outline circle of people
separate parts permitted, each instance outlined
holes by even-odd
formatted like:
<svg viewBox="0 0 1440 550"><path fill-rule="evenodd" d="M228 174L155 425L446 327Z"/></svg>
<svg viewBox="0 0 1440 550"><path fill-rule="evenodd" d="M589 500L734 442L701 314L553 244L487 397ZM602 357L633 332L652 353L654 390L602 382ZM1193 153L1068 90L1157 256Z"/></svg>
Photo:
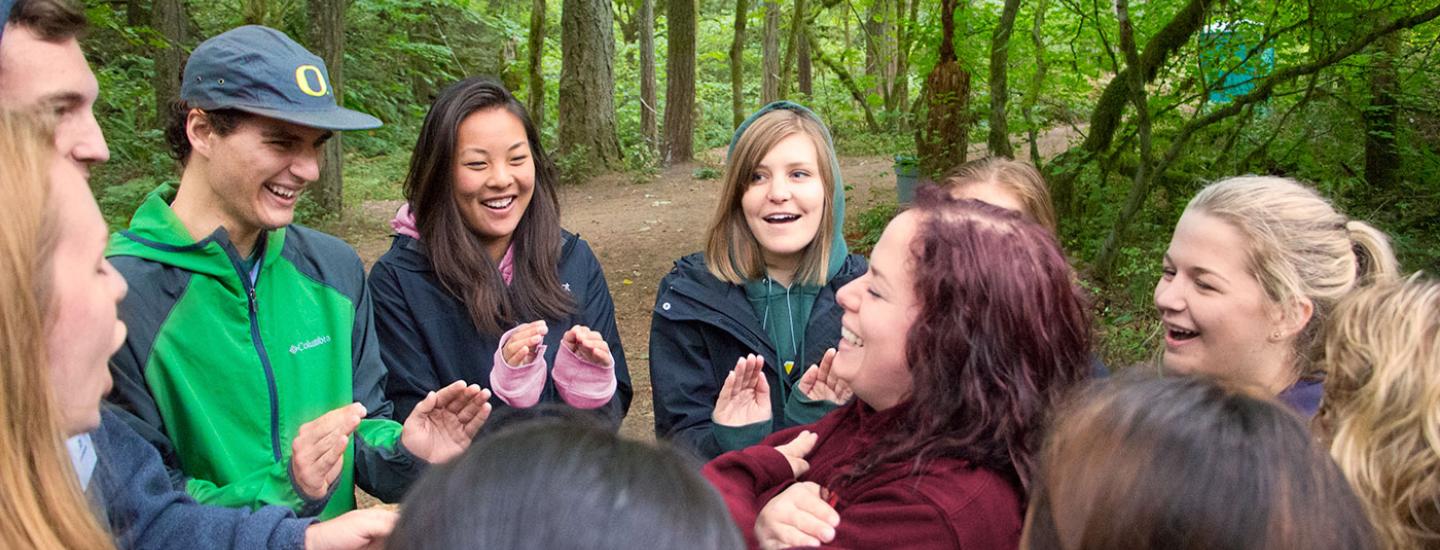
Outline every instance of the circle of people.
<svg viewBox="0 0 1440 550"><path fill-rule="evenodd" d="M1090 304L1056 239L1056 218L1042 174L1025 162L989 158L958 166L890 221L868 259L849 253L842 234L845 186L828 131L817 114L789 101L764 106L736 130L702 251L679 259L658 286L650 331L649 366L657 445L615 436L634 394L602 266L584 239L561 228L556 171L524 106L494 79L469 78L447 87L429 108L413 152L391 246L367 274L357 254L338 238L292 223L297 198L319 175L322 144L336 132L380 126L374 117L336 106L323 61L277 30L239 27L203 42L188 59L168 138L182 175L149 194L125 230L109 235L87 183L88 170L109 156L91 108L100 90L78 44L86 19L68 0L0 1L0 185L11 209L0 223L0 330L5 344L0 374L1 546L8 548L785 548L1435 548L1440 541L1440 285L1424 275L1402 276L1383 233L1344 215L1304 182L1245 175L1208 184L1193 197L1175 227L1153 295L1163 337L1154 362L1110 376L1096 358ZM356 509L355 488L402 507Z"/></svg>

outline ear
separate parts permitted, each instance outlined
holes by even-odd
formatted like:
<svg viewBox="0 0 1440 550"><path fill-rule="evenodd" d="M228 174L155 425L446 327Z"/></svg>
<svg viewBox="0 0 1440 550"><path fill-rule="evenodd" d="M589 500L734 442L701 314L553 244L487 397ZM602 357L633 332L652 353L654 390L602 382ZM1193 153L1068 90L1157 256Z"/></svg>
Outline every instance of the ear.
<svg viewBox="0 0 1440 550"><path fill-rule="evenodd" d="M1290 339L1302 332L1314 315L1314 304L1308 297L1295 297L1288 305L1282 305L1277 308L1277 316L1275 328L1281 339Z"/></svg>
<svg viewBox="0 0 1440 550"><path fill-rule="evenodd" d="M199 109L190 109L186 116L186 134L192 149L192 154L199 154L209 159L212 148L210 138L216 134L205 113Z"/></svg>

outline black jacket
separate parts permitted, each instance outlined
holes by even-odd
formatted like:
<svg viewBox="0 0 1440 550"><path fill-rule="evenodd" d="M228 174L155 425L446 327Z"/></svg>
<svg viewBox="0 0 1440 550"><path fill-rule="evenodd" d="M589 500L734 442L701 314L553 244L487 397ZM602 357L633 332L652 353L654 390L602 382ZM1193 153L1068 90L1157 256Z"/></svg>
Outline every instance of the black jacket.
<svg viewBox="0 0 1440 550"><path fill-rule="evenodd" d="M673 439L676 444L708 459L719 455L722 450L712 431L711 415L724 380L740 356L753 353L764 357L767 382L776 389L785 375L791 384L802 375L804 368L797 368L787 375L777 367L776 353L742 288L716 278L708 272L703 255L698 253L681 258L659 285L652 318L649 360L657 437ZM818 363L825 351L838 343L842 311L835 299L837 290L865 272L867 263L861 256L849 254L838 272L818 294L805 329L805 347L797 364L805 367ZM778 391L772 391L772 429L777 431L789 427Z"/></svg>
<svg viewBox="0 0 1440 550"><path fill-rule="evenodd" d="M375 306L375 320L383 359L389 370L386 393L395 406L395 419L403 421L425 395L459 379L489 387L490 371L500 335L481 334L473 324L464 305L440 284L422 244L413 238L396 235L389 250L373 266L368 280ZM628 410L633 390L615 319L613 302L601 267L587 243L577 236L565 232L558 267L559 280L576 300L576 311L565 319L546 319L550 329L545 338L547 365L553 369L562 336L572 325L584 325L603 334L614 360L617 389L611 401L597 410L615 430ZM539 402L564 405L552 378L548 378ZM504 415L510 407L495 396L490 400L497 415Z"/></svg>

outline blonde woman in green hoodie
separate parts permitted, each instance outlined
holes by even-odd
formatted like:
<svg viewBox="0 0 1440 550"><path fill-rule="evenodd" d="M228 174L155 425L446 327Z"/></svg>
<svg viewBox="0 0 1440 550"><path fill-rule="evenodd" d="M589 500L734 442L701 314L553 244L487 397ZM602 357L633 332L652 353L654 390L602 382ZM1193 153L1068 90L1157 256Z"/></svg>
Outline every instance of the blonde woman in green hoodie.
<svg viewBox="0 0 1440 550"><path fill-rule="evenodd" d="M844 207L843 183L828 131L816 115L798 104L781 101L766 106L743 123L732 138L723 185L707 235L705 251L681 257L659 286L652 318L649 360L657 437L667 438L705 458L758 443L765 435L786 427L813 422L849 398L849 390L829 374L829 364L840 336L840 312L834 292L867 270L864 258L849 254L842 234Z"/></svg>

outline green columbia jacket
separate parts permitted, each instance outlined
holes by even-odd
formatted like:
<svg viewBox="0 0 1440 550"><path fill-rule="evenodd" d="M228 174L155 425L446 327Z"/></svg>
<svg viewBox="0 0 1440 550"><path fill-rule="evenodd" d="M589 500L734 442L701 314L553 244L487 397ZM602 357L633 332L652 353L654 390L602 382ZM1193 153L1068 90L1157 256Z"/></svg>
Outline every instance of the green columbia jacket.
<svg viewBox="0 0 1440 550"><path fill-rule="evenodd" d="M354 484L385 501L397 501L424 464L399 445L401 425L389 419L393 407L382 392L386 369L380 358L363 266L355 252L339 239L296 224L262 234L256 244L260 259L248 273L223 227L197 243L169 207L175 189L167 184L151 193L135 214L128 229L112 235L107 255L129 284L129 292L120 307L120 317L129 327L127 339L110 364L116 386L108 398L126 412L125 420L160 451L174 482L203 503L231 507L288 506L300 514L330 518L355 508ZM331 495L315 502L302 497L296 489L289 468L292 442L302 424L355 400L364 404L368 412L346 450L346 465Z"/></svg>

